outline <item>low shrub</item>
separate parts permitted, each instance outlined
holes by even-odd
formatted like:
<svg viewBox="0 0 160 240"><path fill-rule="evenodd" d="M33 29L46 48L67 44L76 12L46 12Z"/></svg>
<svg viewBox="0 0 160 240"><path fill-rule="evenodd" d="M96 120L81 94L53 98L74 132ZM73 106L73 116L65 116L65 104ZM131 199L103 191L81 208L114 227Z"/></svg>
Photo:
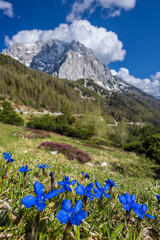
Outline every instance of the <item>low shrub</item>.
<svg viewBox="0 0 160 240"><path fill-rule="evenodd" d="M160 162L160 135L154 135L146 137L144 141L143 140L142 145L145 155L146 153L146 156L152 159L155 159L159 164Z"/></svg>
<svg viewBox="0 0 160 240"><path fill-rule="evenodd" d="M88 125L84 126L79 124L75 124L75 126L70 125L65 116L61 116L55 117L47 115L45 115L45 116L33 118L29 123L28 121L27 127L37 129L49 131L53 131L69 137L74 137L86 140L90 139L95 133L95 127L92 125Z"/></svg>
<svg viewBox="0 0 160 240"><path fill-rule="evenodd" d="M0 110L0 121L4 123L14 125L19 126L24 124L24 120L20 117L18 113L16 113L12 107L10 102L6 101L4 101L2 105L3 109L4 110Z"/></svg>
<svg viewBox="0 0 160 240"><path fill-rule="evenodd" d="M127 143L123 145L123 149L126 151L139 153L143 153L142 144L143 143L135 141L133 142Z"/></svg>
<svg viewBox="0 0 160 240"><path fill-rule="evenodd" d="M39 148L43 147L44 148L47 150L54 151L58 151L60 153L64 154L69 160L73 160L75 159L80 162L82 163L86 163L91 160L91 159L90 155L83 151L78 149L77 148L67 144L54 142L43 142L37 147Z"/></svg>

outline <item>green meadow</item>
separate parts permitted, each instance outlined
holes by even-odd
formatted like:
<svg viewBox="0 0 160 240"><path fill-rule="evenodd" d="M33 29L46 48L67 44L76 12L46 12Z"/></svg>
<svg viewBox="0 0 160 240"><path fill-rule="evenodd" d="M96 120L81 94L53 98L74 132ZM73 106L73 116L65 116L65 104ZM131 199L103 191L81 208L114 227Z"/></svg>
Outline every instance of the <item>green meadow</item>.
<svg viewBox="0 0 160 240"><path fill-rule="evenodd" d="M85 141L75 139L49 132L50 138L47 134L42 136L39 135L34 138L32 130L0 123L0 223L0 239L100 239L115 239L119 240L124 239L128 240L137 239L143 239L147 240L154 239L160 239L160 207L157 200L156 195L160 195L160 166L144 156L139 156L134 153L129 153L114 147L90 145ZM46 208L39 212L35 206L28 209L21 203L21 199L28 195L35 196L33 184L37 181L43 184L45 194L51 190L50 177L49 175L51 171L55 171L55 188L60 190L61 187L58 185L58 181L63 181L63 176L69 176L70 181L76 180L85 186L90 183L97 181L101 183L103 188L108 179L114 180L119 187L114 187L111 193L112 200L104 197L100 200L95 197L92 202L87 201L85 209L89 215L82 221L80 226L71 225L70 232L66 235L67 224L62 224L57 220L56 216L61 207L63 199L68 199L72 202L72 206L83 197L78 195L75 190L77 183L72 186L72 192L59 193L56 197L46 201ZM76 160L68 160L66 156L60 153L52 155L50 151L43 148L37 148L41 143L47 141L68 144L86 152L90 155L91 159L90 163L81 163ZM140 220L134 211L130 211L130 216L126 218L126 212L120 202L118 197L126 193L135 194L137 203L143 204L147 204L148 208L147 213L155 217L155 221L147 217ZM12 157L17 161L8 164L8 171L7 176L3 178L5 168L7 164L3 156L3 152L12 153ZM23 173L19 171L19 167L27 165L32 170L27 173L25 181ZM50 166L46 170L46 175L42 175L42 170L37 167L38 164L46 164ZM91 178L81 181L82 176L81 171L87 173Z"/></svg>

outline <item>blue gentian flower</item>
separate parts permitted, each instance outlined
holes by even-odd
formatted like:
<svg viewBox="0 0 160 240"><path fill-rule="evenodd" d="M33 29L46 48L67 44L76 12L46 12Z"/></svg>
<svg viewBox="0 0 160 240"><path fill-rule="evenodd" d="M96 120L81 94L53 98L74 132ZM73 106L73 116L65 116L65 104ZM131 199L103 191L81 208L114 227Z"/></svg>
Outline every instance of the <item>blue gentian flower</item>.
<svg viewBox="0 0 160 240"><path fill-rule="evenodd" d="M32 206L36 205L36 206L38 210L38 211L42 211L46 206L46 203L45 203L47 199L50 199L58 195L59 191L58 189L50 191L49 193L45 195L44 191L43 193L44 187L40 182L36 181L34 185L35 194L38 196L34 197L31 195L29 195L21 199L21 203L27 208L31 208Z"/></svg>
<svg viewBox="0 0 160 240"><path fill-rule="evenodd" d="M146 204L141 204L143 205L136 203L135 202L132 206L133 211L137 214L139 218L143 219L144 218L143 214L144 215L152 219L155 219L154 216L147 214L146 215L146 210L147 212L148 208Z"/></svg>
<svg viewBox="0 0 160 240"><path fill-rule="evenodd" d="M19 171L24 173L24 175L25 177L27 172L32 170L33 169L28 169L28 165L24 166L26 167L22 166L23 167L19 168Z"/></svg>
<svg viewBox="0 0 160 240"><path fill-rule="evenodd" d="M41 164L43 165L39 164L38 165L37 164L38 168L42 168L43 170L48 167L51 167L46 165L48 164Z"/></svg>
<svg viewBox="0 0 160 240"><path fill-rule="evenodd" d="M3 152L4 157L7 161L8 159L8 163L11 162L17 161L16 160L12 158L11 152L7 153Z"/></svg>
<svg viewBox="0 0 160 240"><path fill-rule="evenodd" d="M113 197L109 194L105 193L105 191L109 190L109 186L107 185L106 184L104 188L102 188L102 185L97 181L95 181L95 184L97 188L92 187L94 188L93 189L96 194L94 194L92 193L91 195L99 199L101 199L103 195L108 198L112 198Z"/></svg>
<svg viewBox="0 0 160 240"><path fill-rule="evenodd" d="M22 172L26 173L27 172L32 170L33 169L28 169L28 165L24 166L26 167L21 166L23 167L19 168L19 171Z"/></svg>
<svg viewBox="0 0 160 240"><path fill-rule="evenodd" d="M86 172L84 178L85 179L86 178L90 179L90 177ZM81 172L83 178L84 173L85 172Z"/></svg>
<svg viewBox="0 0 160 240"><path fill-rule="evenodd" d="M135 202L136 198L134 194L131 196L127 193L124 193L124 195L119 196L119 200L121 204L122 203L123 204L123 208L129 212L131 211L129 210L131 210L133 205Z"/></svg>
<svg viewBox="0 0 160 240"><path fill-rule="evenodd" d="M89 201L92 201L93 199L94 198L90 196L91 192L91 188L92 189L94 184L92 183L88 184L85 188L83 185L79 184L78 185L75 189L76 193L80 195L86 195L88 197Z"/></svg>
<svg viewBox="0 0 160 240"><path fill-rule="evenodd" d="M4 157L6 160L8 156L11 156L11 152L7 153L8 152L3 152Z"/></svg>
<svg viewBox="0 0 160 240"><path fill-rule="evenodd" d="M41 164L43 165L39 164L38 165L37 164L38 168L41 168L43 172L43 175L46 175L45 170L47 167L51 167L46 165L48 164Z"/></svg>
<svg viewBox="0 0 160 240"><path fill-rule="evenodd" d="M62 203L62 209L58 212L56 218L57 216L58 221L59 221L64 224L66 224L69 220L70 222L70 223L75 225L78 226L81 224L82 220L86 218L87 217L87 213L88 212L80 210L82 209L82 200L78 200L74 208L72 208L71 203L71 201L67 199L64 199Z"/></svg>
<svg viewBox="0 0 160 240"><path fill-rule="evenodd" d="M157 197L158 203L160 206L160 195L155 196Z"/></svg>
<svg viewBox="0 0 160 240"><path fill-rule="evenodd" d="M114 186L119 188L120 187L116 185L114 180L113 182L111 179L107 179L109 180L105 181L106 185L108 185L110 190L111 189L114 187L112 186Z"/></svg>
<svg viewBox="0 0 160 240"><path fill-rule="evenodd" d="M60 189L60 193L62 193L66 191L67 191L71 192L72 190L70 187L70 185L74 185L76 182L76 180L74 180L70 182L69 181L69 177L64 177L63 181L59 181L58 184L63 187Z"/></svg>

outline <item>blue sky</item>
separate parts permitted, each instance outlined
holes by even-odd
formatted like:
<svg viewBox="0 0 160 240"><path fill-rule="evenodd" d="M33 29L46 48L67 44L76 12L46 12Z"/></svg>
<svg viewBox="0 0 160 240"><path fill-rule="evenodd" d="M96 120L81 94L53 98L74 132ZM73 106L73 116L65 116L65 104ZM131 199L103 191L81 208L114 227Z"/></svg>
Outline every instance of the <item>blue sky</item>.
<svg viewBox="0 0 160 240"><path fill-rule="evenodd" d="M0 51L8 47L17 42L33 43L37 40L47 41L51 38L58 38L62 40L70 41L74 39L80 41L87 47L92 48L98 58L112 70L112 74L119 76L128 82L157 97L160 97L160 62L159 58L160 54L160 0L44 0L22 0L0 0Z"/></svg>

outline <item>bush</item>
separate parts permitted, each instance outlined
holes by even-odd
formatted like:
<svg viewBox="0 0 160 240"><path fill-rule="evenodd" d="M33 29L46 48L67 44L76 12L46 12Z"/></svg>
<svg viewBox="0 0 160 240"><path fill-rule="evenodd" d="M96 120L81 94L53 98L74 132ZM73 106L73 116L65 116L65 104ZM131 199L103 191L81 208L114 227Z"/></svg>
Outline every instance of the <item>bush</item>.
<svg viewBox="0 0 160 240"><path fill-rule="evenodd" d="M50 142L42 142L39 146L38 148L44 147L46 150L57 151L60 153L64 154L69 160L73 160L75 159L80 162L83 163L85 163L91 160L91 159L90 155L83 151L78 149L77 148L67 144L62 143Z"/></svg>
<svg viewBox="0 0 160 240"><path fill-rule="evenodd" d="M14 125L19 126L24 124L24 120L16 113L12 107L10 102L6 101L4 101L2 105L3 109L3 110L0 111L0 121L4 123Z"/></svg>
<svg viewBox="0 0 160 240"><path fill-rule="evenodd" d="M142 146L147 157L152 158L150 159L155 159L156 161L160 163L160 135L151 135L153 136L146 137L144 141L142 142Z"/></svg>
<svg viewBox="0 0 160 240"><path fill-rule="evenodd" d="M79 138L87 140L91 138L95 133L95 129L93 125L89 124L91 125L82 126L84 125L75 124L75 126L71 126L65 117L61 116L55 117L47 115L41 117L37 117L33 119L28 122L27 127L41 130L52 131L59 133L66 136Z"/></svg>
<svg viewBox="0 0 160 240"><path fill-rule="evenodd" d="M143 143L135 141L133 142L127 143L123 145L123 149L126 151L139 153L143 153L142 144Z"/></svg>

